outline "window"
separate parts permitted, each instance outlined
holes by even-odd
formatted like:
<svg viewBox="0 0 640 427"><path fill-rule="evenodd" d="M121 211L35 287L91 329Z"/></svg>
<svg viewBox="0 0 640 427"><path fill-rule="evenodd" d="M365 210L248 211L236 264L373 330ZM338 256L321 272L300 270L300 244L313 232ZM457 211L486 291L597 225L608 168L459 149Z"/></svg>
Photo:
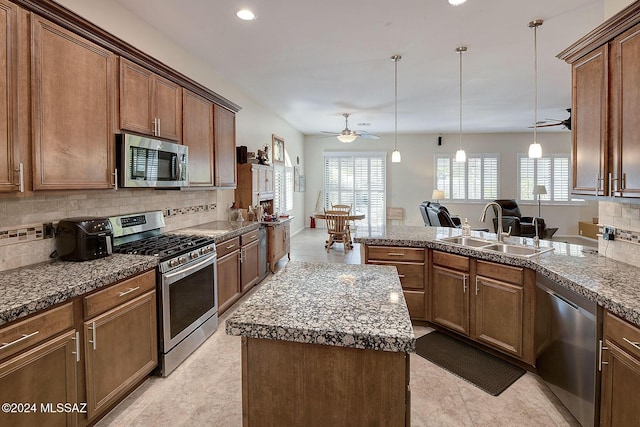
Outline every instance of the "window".
<svg viewBox="0 0 640 427"><path fill-rule="evenodd" d="M435 180L436 188L443 191L447 200L468 201L474 201L493 200L497 198L499 193L499 154L469 154L466 162L455 162L453 154L436 154L435 159Z"/></svg>
<svg viewBox="0 0 640 427"><path fill-rule="evenodd" d="M385 225L386 215L386 153L361 153L341 152L337 153L325 152L324 157L324 207L329 210L333 204L348 204L353 207L353 211L366 214L363 222L369 227L381 227Z"/></svg>
<svg viewBox="0 0 640 427"><path fill-rule="evenodd" d="M293 168L289 166L284 166L277 163L274 167L274 197L273 206L274 212L281 213L293 210Z"/></svg>
<svg viewBox="0 0 640 427"><path fill-rule="evenodd" d="M540 200L547 201L564 203L579 202L583 201L580 199L575 199L571 197L569 189L570 165L569 154L550 154L544 157L537 159L528 158L525 154L520 154L518 163L519 169L519 180L518 184L519 194L519 199L523 201L537 201L536 197L533 193L533 189L535 185L544 185L548 193L540 196Z"/></svg>

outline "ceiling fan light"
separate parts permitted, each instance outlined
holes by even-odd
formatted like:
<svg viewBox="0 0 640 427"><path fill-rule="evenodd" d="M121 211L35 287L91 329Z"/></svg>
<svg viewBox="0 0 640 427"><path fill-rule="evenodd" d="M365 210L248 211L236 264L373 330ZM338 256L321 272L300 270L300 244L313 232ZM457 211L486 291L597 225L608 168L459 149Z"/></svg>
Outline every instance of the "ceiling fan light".
<svg viewBox="0 0 640 427"><path fill-rule="evenodd" d="M356 140L358 136L359 135L347 134L340 134L342 135L338 135L337 138L340 142L346 143L350 143Z"/></svg>
<svg viewBox="0 0 640 427"><path fill-rule="evenodd" d="M255 19L255 15L251 10L245 9L240 9L236 14L237 17L243 20L248 21L253 20Z"/></svg>
<svg viewBox="0 0 640 427"><path fill-rule="evenodd" d="M392 158L391 156L392 162L393 163L400 163L401 161L401 153L396 149L394 149L392 153Z"/></svg>
<svg viewBox="0 0 640 427"><path fill-rule="evenodd" d="M466 2L466 0L448 0L449 4L453 5L454 6L458 6Z"/></svg>
<svg viewBox="0 0 640 427"><path fill-rule="evenodd" d="M465 162L466 160L466 152L462 149L458 149L455 156L455 161L458 162Z"/></svg>
<svg viewBox="0 0 640 427"><path fill-rule="evenodd" d="M528 155L529 158L541 158L542 156L542 149L540 144L536 142L534 142L529 146Z"/></svg>

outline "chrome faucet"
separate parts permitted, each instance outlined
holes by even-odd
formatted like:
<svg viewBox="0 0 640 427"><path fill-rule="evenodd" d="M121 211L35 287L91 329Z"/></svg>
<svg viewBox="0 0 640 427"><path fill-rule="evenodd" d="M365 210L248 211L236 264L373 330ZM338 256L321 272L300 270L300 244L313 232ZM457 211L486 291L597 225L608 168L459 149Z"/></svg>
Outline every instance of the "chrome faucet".
<svg viewBox="0 0 640 427"><path fill-rule="evenodd" d="M495 202L491 202L484 206L480 221L485 223L486 218L486 214L489 207L494 206L497 210L497 217L498 225L497 240L500 242L504 242L503 237L509 237L511 234L511 226L509 227L509 231L505 233L503 230L503 225L502 206Z"/></svg>
<svg viewBox="0 0 640 427"><path fill-rule="evenodd" d="M533 239L534 245L536 249L539 249L540 245L539 231L538 228L538 219L539 218L535 217L533 219L533 224L535 228L535 236Z"/></svg>

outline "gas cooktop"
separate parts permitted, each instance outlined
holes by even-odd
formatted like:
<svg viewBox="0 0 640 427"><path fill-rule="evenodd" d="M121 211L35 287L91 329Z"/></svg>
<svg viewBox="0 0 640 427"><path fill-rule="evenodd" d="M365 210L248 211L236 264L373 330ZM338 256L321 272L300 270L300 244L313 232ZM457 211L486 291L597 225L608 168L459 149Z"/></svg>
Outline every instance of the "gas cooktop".
<svg viewBox="0 0 640 427"><path fill-rule="evenodd" d="M114 247L114 252L118 253L156 256L161 260L181 255L201 247L215 243L212 238L205 236L184 235L170 234L164 234L132 241Z"/></svg>

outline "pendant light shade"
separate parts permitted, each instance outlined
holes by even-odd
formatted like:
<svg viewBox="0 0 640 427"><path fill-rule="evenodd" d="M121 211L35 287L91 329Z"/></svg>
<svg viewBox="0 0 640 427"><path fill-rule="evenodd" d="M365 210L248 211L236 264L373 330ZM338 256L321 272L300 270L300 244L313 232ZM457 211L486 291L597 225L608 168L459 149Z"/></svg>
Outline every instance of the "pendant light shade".
<svg viewBox="0 0 640 427"><path fill-rule="evenodd" d="M401 163L401 155L397 147L397 97L398 99L397 92L397 84L398 78L397 69L398 63L402 57L399 55L394 55L390 58L394 63L395 67L394 90L395 114L394 129L394 149L392 153L392 163Z"/></svg>
<svg viewBox="0 0 640 427"><path fill-rule="evenodd" d="M462 54L467 51L467 47L461 46L455 49L459 56L459 139L459 148L456 153L455 160L457 162L466 162L466 153L462 147L462 136L463 130L462 126L463 120L463 88L462 81L463 83L462 74Z"/></svg>
<svg viewBox="0 0 640 427"><path fill-rule="evenodd" d="M533 136L533 143L529 146L528 155L529 158L542 158L542 147L537 141L537 129L538 121L537 117L538 93L537 59L537 28L543 24L543 20L536 20L529 22L528 27L533 28L534 34L534 113Z"/></svg>

